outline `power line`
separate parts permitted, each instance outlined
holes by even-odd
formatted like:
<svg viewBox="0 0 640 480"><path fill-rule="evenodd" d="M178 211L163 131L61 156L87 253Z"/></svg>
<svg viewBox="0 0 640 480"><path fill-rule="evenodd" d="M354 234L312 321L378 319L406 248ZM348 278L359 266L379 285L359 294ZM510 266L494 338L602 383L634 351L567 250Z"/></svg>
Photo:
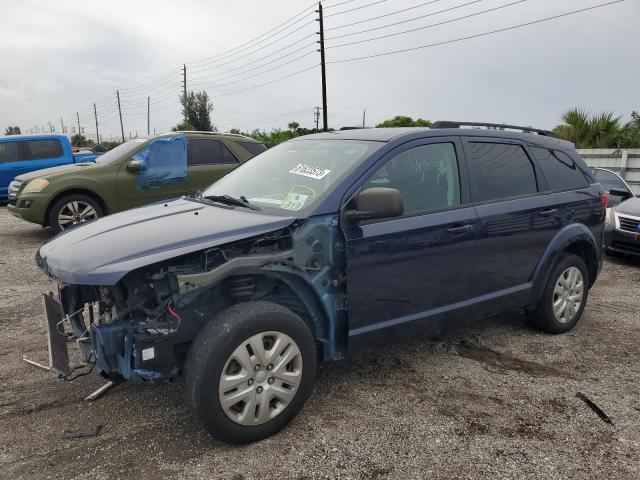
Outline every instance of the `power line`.
<svg viewBox="0 0 640 480"><path fill-rule="evenodd" d="M328 46L327 48L336 48L373 41L396 36L401 35L442 25L451 23L476 16L505 8L522 3L529 0L518 0L513 2L489 9L471 14L440 22L399 32L397 32L380 36L341 44ZM484 0L475 0L467 4L476 3ZM353 35L361 32L355 32L357 33L347 35ZM334 39L340 37L333 37ZM363 31L369 31L373 29Z"/></svg>
<svg viewBox="0 0 640 480"><path fill-rule="evenodd" d="M394 26L419 20L425 18L468 6L477 3L484 1L485 0L473 0L466 3L433 12L427 14L396 22L380 26L354 32L338 35L333 37L330 37L326 40L331 40L360 34L382 29ZM479 13L483 13L491 11L490 9ZM459 19L466 18L468 17L459 17Z"/></svg>
<svg viewBox="0 0 640 480"><path fill-rule="evenodd" d="M309 67L295 72L291 74L278 78L274 80L236 91L223 93L221 94L212 96L212 98L216 98L229 95L233 95L245 92L281 81L303 73L319 66L321 64L316 64ZM220 86L226 86L224 85L217 85ZM236 81L231 83L237 83Z"/></svg>
<svg viewBox="0 0 640 480"><path fill-rule="evenodd" d="M313 50L292 59L279 65L274 66L270 68L246 77L244 77L237 82L239 82L262 75L269 72L283 67L299 60L317 52ZM238 73L233 75L217 79L216 81L212 80L198 83L198 82L191 84L192 88L194 86L199 87L197 86L207 85L231 78L236 77L242 73Z"/></svg>
<svg viewBox="0 0 640 480"><path fill-rule="evenodd" d="M575 10L552 16L499 29L440 42L403 49L364 56L331 61L332 64L349 62L391 55L401 53L450 44L503 32L537 24L583 12L623 2L624 0L616 0L599 4L593 6Z"/></svg>
<svg viewBox="0 0 640 480"><path fill-rule="evenodd" d="M307 43L296 49L286 54L276 58L269 61L264 64L254 67L245 71L248 72L276 62L281 59L285 58L304 49L316 44L316 41L311 42ZM193 80L204 80L210 78L214 78L222 74L234 71L244 67L255 63L255 60L246 64L223 71L219 72L214 75L209 75L201 77L192 77ZM262 61L263 60L277 53L279 53L294 45L296 45L300 42L296 42L284 48L262 57Z"/></svg>
<svg viewBox="0 0 640 480"><path fill-rule="evenodd" d="M325 31L329 31L337 29L344 28L364 23L378 19L383 18L405 12L411 10L442 1L443 0L432 0L427 2L385 14L363 20L350 23L329 28Z"/></svg>
<svg viewBox="0 0 640 480"><path fill-rule="evenodd" d="M347 13L365 8L379 4L387 1L389 0L377 0L377 1L357 7L339 12L338 12L324 16L327 18Z"/></svg>
<svg viewBox="0 0 640 480"><path fill-rule="evenodd" d="M261 35L251 40L229 50L201 60L185 63L188 65L193 65L197 68L201 66L210 64L223 59L223 57L229 57L246 50L250 49L271 38L285 31L301 21L313 13L313 12L304 13L306 12L316 4L314 3L309 6L293 17ZM289 25L275 32L274 31L302 15L304 15ZM264 36L270 33L272 35ZM260 42L256 40L261 39ZM255 45L249 45L253 43Z"/></svg>
<svg viewBox="0 0 640 480"><path fill-rule="evenodd" d="M333 5L324 6L325 9L334 8L334 7L349 3L351 3L358 0L347 0L340 2Z"/></svg>

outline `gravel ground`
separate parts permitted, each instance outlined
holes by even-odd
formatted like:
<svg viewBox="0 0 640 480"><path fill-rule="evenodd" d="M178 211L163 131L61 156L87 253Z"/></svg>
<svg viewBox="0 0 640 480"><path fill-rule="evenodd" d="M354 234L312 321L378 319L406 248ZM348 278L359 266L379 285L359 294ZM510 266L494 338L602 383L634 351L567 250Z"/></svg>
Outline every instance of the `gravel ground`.
<svg viewBox="0 0 640 480"><path fill-rule="evenodd" d="M33 263L36 248L51 235L45 230L10 217L4 207L0 212L0 478L149 479L164 478L279 479L351 478L355 479L550 478L640 478L640 296L640 262L609 258L591 294L582 320L571 333L553 337L530 329L520 311L482 320L463 319L447 324L385 332L384 336L370 337L368 346L357 346L348 360L331 364L319 373L312 398L286 430L260 443L241 447L224 445L211 439L191 416L183 400L180 382L151 386L122 384L94 403L83 402L83 397L103 383L97 376L87 376L72 382L57 381L52 375L23 363L22 354L46 363L47 354L40 295L54 285ZM583 391L616 420L615 426L605 423L575 395ZM102 424L100 434L91 438L63 439L64 430L90 430Z"/></svg>

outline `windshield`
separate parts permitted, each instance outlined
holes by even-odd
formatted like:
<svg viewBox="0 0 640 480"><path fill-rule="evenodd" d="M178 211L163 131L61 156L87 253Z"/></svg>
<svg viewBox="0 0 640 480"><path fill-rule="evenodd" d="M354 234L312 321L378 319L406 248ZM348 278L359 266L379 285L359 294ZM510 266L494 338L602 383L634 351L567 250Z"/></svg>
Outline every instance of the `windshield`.
<svg viewBox="0 0 640 480"><path fill-rule="evenodd" d="M301 140L286 142L262 153L228 174L203 192L203 197L227 195L237 198L244 198L254 205L288 212L301 210L311 206L328 190L363 158L379 148L383 143L343 140Z"/></svg>
<svg viewBox="0 0 640 480"><path fill-rule="evenodd" d="M124 143L103 154L96 159L96 163L103 164L111 164L115 162L124 157L126 157L149 139L139 138L137 139L131 140Z"/></svg>

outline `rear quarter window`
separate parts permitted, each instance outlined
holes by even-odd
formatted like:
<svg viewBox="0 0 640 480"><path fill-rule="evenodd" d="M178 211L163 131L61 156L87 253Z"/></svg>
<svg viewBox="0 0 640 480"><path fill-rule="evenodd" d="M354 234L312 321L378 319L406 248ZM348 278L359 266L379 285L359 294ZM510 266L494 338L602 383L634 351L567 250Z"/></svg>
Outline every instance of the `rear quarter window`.
<svg viewBox="0 0 640 480"><path fill-rule="evenodd" d="M245 142L239 141L235 142L254 156L259 154L267 150L266 146L264 144L255 142Z"/></svg>
<svg viewBox="0 0 640 480"><path fill-rule="evenodd" d="M563 152L555 150L536 147L530 147L548 182L551 189L560 191L564 190L579 189L588 187L589 183L585 175L577 164L570 156Z"/></svg>

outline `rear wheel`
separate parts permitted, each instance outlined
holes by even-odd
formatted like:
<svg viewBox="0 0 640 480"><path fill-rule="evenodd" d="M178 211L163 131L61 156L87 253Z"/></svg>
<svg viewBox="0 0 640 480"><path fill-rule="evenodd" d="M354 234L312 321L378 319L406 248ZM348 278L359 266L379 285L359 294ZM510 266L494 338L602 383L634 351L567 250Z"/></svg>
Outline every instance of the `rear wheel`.
<svg viewBox="0 0 640 480"><path fill-rule="evenodd" d="M248 302L233 306L221 313L200 331L190 350L186 365L186 384L188 403L211 435L230 443L249 443L271 435L283 428L297 413L304 404L311 392L315 376L317 356L313 334L305 322L288 309L269 302Z"/></svg>
<svg viewBox="0 0 640 480"><path fill-rule="evenodd" d="M50 227L57 232L81 223L99 218L104 216L104 211L97 201L87 195L77 194L71 194L62 197L55 202L50 209L48 221Z"/></svg>
<svg viewBox="0 0 640 480"><path fill-rule="evenodd" d="M572 329L581 317L587 301L589 280L588 271L585 263L579 255L567 254L562 257L555 267L550 276L542 298L536 309L530 312L530 317L536 326L550 333L565 333Z"/></svg>

